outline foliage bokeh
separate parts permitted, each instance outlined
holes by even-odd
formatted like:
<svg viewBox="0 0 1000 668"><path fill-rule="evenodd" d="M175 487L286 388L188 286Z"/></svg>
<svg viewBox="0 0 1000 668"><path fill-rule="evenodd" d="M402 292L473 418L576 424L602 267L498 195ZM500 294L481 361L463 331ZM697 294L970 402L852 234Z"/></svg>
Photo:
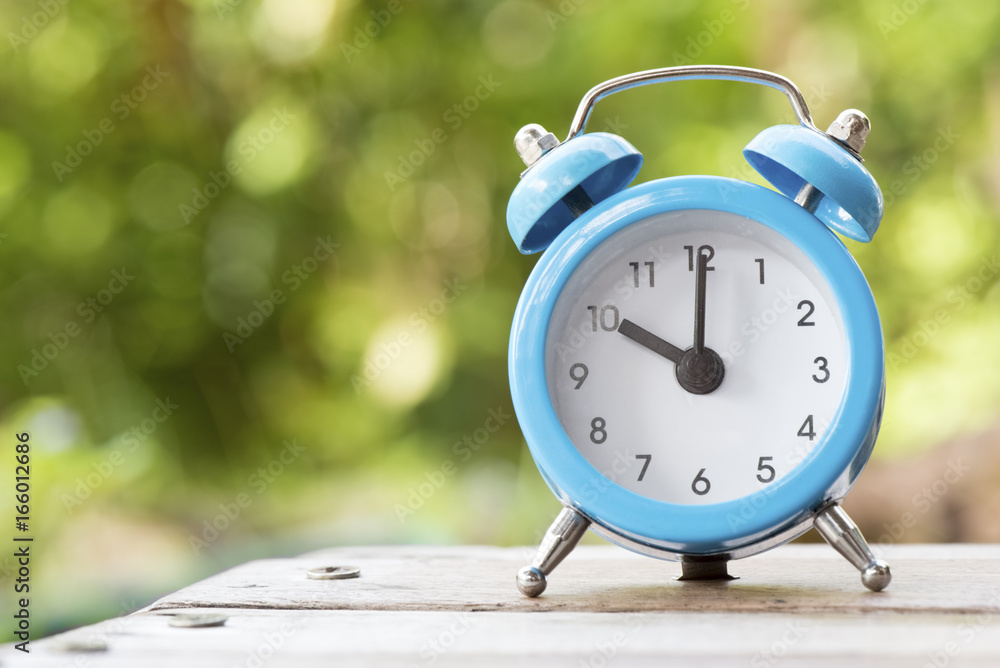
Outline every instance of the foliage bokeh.
<svg viewBox="0 0 1000 668"><path fill-rule="evenodd" d="M36 621L48 631L109 616L220 568L260 555L292 554L324 545L374 543L533 543L557 509L510 418L495 433L483 431L491 414L510 415L505 349L516 298L536 258L518 256L507 235L503 212L522 166L510 143L520 125L538 121L562 137L582 93L600 81L628 72L677 64L717 62L775 70L800 84L821 127L847 107L861 107L873 121L865 163L887 193L884 224L872 245L850 244L879 301L889 355L887 416L876 456L894 458L994 422L1000 405L1000 292L993 277L969 283L994 260L1000 238L1000 5L992 3L817 2L729 0L672 3L520 0L499 3L301 0L148 0L125 3L56 0L0 4L0 218L0 304L7 324L0 350L0 419L6 444L20 431L32 433ZM712 81L633 91L600 103L590 128L623 134L646 155L641 180L690 173L722 174L759 182L739 151L760 129L792 118L780 94ZM207 525L237 509L214 538ZM5 460L0 490L8 498L11 464ZM9 596L10 558L3 565L3 601ZM278 466L287 442L304 449ZM928 336L928 324L943 310L948 320ZM156 400L177 406L161 422Z"/></svg>

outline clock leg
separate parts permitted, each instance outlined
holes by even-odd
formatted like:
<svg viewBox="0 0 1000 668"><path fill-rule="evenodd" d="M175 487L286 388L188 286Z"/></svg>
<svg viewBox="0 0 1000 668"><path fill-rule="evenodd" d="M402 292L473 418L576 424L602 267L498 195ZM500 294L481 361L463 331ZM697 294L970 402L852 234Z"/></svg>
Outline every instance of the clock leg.
<svg viewBox="0 0 1000 668"><path fill-rule="evenodd" d="M814 526L827 542L861 572L863 585L872 591L880 591L886 588L892 579L889 565L884 561L875 557L865 539L856 525L838 504L833 503L817 513L814 522Z"/></svg>
<svg viewBox="0 0 1000 668"><path fill-rule="evenodd" d="M532 562L518 572L516 581L519 591L526 596L538 597L546 588L546 577L574 548L590 525L590 521L574 509L565 507L559 514L544 536Z"/></svg>

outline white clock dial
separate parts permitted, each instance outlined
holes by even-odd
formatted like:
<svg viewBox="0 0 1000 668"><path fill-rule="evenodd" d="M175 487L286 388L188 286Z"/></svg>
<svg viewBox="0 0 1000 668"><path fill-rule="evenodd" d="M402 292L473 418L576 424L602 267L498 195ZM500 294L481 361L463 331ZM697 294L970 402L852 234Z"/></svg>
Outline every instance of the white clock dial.
<svg viewBox="0 0 1000 668"><path fill-rule="evenodd" d="M549 394L564 430L581 454L601 473L615 483L650 499L681 504L710 504L736 499L766 488L790 473L822 439L842 400L849 369L849 355L839 309L826 281L802 251L769 227L740 215L710 210L686 210L651 216L612 235L585 258L570 276L557 301L547 334L546 371ZM698 255L708 257L705 285L704 346L717 354L725 371L720 384L709 382L703 395L681 386L674 361L664 356L663 342L683 352L694 346Z"/></svg>

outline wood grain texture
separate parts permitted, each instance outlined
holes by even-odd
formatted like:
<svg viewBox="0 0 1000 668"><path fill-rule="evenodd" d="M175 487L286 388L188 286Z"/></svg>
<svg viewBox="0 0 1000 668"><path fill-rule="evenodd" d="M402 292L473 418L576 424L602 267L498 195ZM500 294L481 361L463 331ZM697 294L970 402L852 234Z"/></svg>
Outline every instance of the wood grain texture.
<svg viewBox="0 0 1000 668"><path fill-rule="evenodd" d="M789 545L763 555L730 563L730 573L740 579L727 582L676 582L680 565L651 559L609 546L580 546L552 573L546 593L536 600L520 596L514 585L515 572L529 560L533 550L520 548L369 547L326 550L291 559L264 560L247 563L160 599L149 610L200 607L231 607L269 609L505 611L518 612L568 611L589 612L681 611L772 612L869 612L873 610L977 613L1000 607L1000 546L943 546L899 547L887 553L895 577L889 589L876 595L862 587L859 574L845 560L825 545ZM311 567L354 564L363 570L360 579L320 581L306 579L305 572Z"/></svg>
<svg viewBox="0 0 1000 668"><path fill-rule="evenodd" d="M794 545L731 564L731 572L741 578L727 583L682 583L674 581L680 566L637 556L613 547L581 546L557 569L543 598L531 600L518 595L513 575L533 550L526 548L452 547L374 547L327 550L295 558L252 561L176 592L131 615L33 642L30 658L5 646L0 652L1 666L200 668L204 667L435 666L507 666L513 664L602 668L606 666L915 666L1000 666L1000 546L898 546L885 551L896 576L889 590L877 595L864 590L855 571L826 545ZM230 617L223 628L186 629L167 626L173 613L219 611ZM359 579L324 581L306 579L309 567L355 564L363 570ZM67 641L103 639L109 650L86 654L63 651Z"/></svg>

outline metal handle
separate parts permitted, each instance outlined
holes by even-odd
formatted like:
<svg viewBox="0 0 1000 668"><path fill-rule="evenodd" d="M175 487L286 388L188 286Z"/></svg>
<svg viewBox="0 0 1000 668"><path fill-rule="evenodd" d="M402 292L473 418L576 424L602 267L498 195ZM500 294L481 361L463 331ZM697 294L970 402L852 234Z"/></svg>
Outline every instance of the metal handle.
<svg viewBox="0 0 1000 668"><path fill-rule="evenodd" d="M676 67L662 68L638 72L608 80L594 87L583 97L572 122L567 141L582 133L596 103L609 95L631 88L674 80L722 80L761 84L780 90L786 95L801 125L810 129L819 131L814 124L804 97L798 89L789 79L771 72L750 68L710 65L695 65Z"/></svg>

